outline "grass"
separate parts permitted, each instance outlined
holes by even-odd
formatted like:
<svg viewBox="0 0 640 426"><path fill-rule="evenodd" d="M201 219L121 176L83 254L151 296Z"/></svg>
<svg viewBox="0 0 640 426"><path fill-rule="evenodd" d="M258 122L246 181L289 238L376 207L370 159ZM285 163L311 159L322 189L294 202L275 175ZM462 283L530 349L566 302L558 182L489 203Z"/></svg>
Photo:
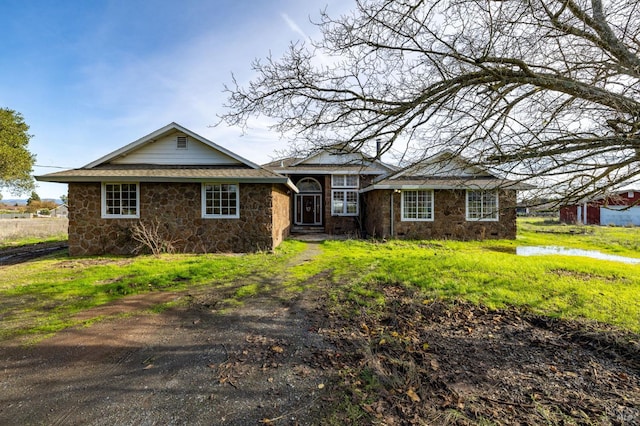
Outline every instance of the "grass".
<svg viewBox="0 0 640 426"><path fill-rule="evenodd" d="M174 255L126 257L105 256L99 257L71 258L61 253L41 260L0 268L0 318L3 324L0 334L0 340L20 335L29 335L38 338L80 323L74 316L82 311L114 301L128 295L159 291L177 291L204 285L222 288L232 287L250 277L254 280L275 275L282 272L287 261L305 248L303 243L288 240L274 254L264 253L241 255ZM246 297L258 291L256 286L239 287L236 297Z"/></svg>
<svg viewBox="0 0 640 426"><path fill-rule="evenodd" d="M18 237L8 238L0 241L0 249L14 248L18 247L31 245L39 243L62 243L67 242L68 238L67 234L57 234L44 237Z"/></svg>
<svg viewBox="0 0 640 426"><path fill-rule="evenodd" d="M614 227L571 225L562 224L554 220L547 220L539 218L520 218L518 222L518 236L517 241L519 245L553 245L576 248L600 250L607 253L632 257L640 257L640 227Z"/></svg>
<svg viewBox="0 0 640 426"><path fill-rule="evenodd" d="M282 290L286 293L303 291L306 280L322 273L324 278L334 280L327 297L337 301L347 300L357 307L372 309L385 303L382 290L386 284L399 284L420 289L425 300L442 299L459 299L496 308L519 306L540 314L563 318L579 318L607 323L635 332L640 332L640 266L575 257L551 256L518 257L514 253L517 245L550 245L585 248L632 257L640 257L640 228L626 228L568 226L549 221L525 219L520 221L517 240L463 242L451 241L328 241L322 244L322 253L311 261L295 264L290 260L305 249L305 243L293 241L284 242L274 254L262 253L243 255L164 255L160 256L71 258L62 254L39 260L0 268L0 341L23 334L37 338L80 323L74 317L82 311L111 302L127 295L158 291L177 291L203 286L227 290L229 307L264 291Z"/></svg>
<svg viewBox="0 0 640 426"><path fill-rule="evenodd" d="M425 299L458 299L495 308L513 306L524 307L536 313L560 318L593 320L614 325L635 332L640 332L640 266L579 257L551 256L520 257L514 254L516 245L556 245L594 249L627 256L640 257L640 253L634 248L640 236L639 229L601 228L584 232L558 235L555 224L546 225L527 220L516 241L503 240L474 242L442 241L394 241L383 243L360 241L324 242L324 253L317 261L334 270L335 290L344 293L340 297L370 309L385 302L380 290L385 285L398 284L420 288Z"/></svg>

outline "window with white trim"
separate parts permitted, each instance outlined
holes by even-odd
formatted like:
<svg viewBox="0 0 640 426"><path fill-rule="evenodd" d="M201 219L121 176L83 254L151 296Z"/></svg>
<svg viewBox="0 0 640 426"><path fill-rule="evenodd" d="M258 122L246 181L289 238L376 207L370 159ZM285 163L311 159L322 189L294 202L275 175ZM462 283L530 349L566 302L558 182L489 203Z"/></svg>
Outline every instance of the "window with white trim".
<svg viewBox="0 0 640 426"><path fill-rule="evenodd" d="M343 190L332 190L332 215L337 216L357 216L359 207L358 205L359 195L357 190Z"/></svg>
<svg viewBox="0 0 640 426"><path fill-rule="evenodd" d="M403 190L401 194L401 201L402 221L433 221L434 217L434 199L433 190Z"/></svg>
<svg viewBox="0 0 640 426"><path fill-rule="evenodd" d="M202 218L239 218L239 185L234 183L202 183Z"/></svg>
<svg viewBox="0 0 640 426"><path fill-rule="evenodd" d="M359 175L351 175L339 174L337 175L332 175L332 188L358 188L359 182Z"/></svg>
<svg viewBox="0 0 640 426"><path fill-rule="evenodd" d="M102 218L139 218L139 187L138 183L102 183Z"/></svg>
<svg viewBox="0 0 640 426"><path fill-rule="evenodd" d="M488 191L480 190L466 190L466 219L470 221L498 221L498 190L492 190Z"/></svg>
<svg viewBox="0 0 640 426"><path fill-rule="evenodd" d="M357 189L359 185L359 176L351 174L336 174L332 176L332 194L331 207L332 215L337 216L354 216L358 215L359 209L359 195ZM354 188L352 189L334 189L336 188Z"/></svg>

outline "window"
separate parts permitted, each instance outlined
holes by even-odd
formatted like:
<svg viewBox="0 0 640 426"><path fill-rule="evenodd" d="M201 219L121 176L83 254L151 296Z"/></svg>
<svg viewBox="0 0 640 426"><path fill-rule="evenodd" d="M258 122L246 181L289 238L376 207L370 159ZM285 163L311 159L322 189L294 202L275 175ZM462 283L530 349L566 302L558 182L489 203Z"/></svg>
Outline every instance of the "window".
<svg viewBox="0 0 640 426"><path fill-rule="evenodd" d="M317 180L313 178L308 177L300 180L296 185L301 193L318 193L322 192L322 188L320 184Z"/></svg>
<svg viewBox="0 0 640 426"><path fill-rule="evenodd" d="M332 175L332 188L358 188L359 182L359 175Z"/></svg>
<svg viewBox="0 0 640 426"><path fill-rule="evenodd" d="M434 217L433 208L434 210L434 198L432 190L412 190L408 191L402 191L401 198L402 221L433 221Z"/></svg>
<svg viewBox="0 0 640 426"><path fill-rule="evenodd" d="M185 136L177 136L176 144L176 148L179 149L187 149L187 137Z"/></svg>
<svg viewBox="0 0 640 426"><path fill-rule="evenodd" d="M356 216L358 213L358 192L355 190L332 190L332 215L343 216Z"/></svg>
<svg viewBox="0 0 640 426"><path fill-rule="evenodd" d="M102 218L139 218L139 187L137 183L103 183L102 188Z"/></svg>
<svg viewBox="0 0 640 426"><path fill-rule="evenodd" d="M466 197L466 220L487 221L498 221L498 195L497 190L490 191L474 190L467 190Z"/></svg>
<svg viewBox="0 0 640 426"><path fill-rule="evenodd" d="M332 175L332 188L356 188L352 190L342 189L332 189L332 215L337 216L354 216L358 215L358 210L359 198L357 190L359 183L359 175L348 175L342 174L340 175Z"/></svg>
<svg viewBox="0 0 640 426"><path fill-rule="evenodd" d="M222 184L207 183L202 185L202 216L205 218L239 218L239 184L222 183Z"/></svg>

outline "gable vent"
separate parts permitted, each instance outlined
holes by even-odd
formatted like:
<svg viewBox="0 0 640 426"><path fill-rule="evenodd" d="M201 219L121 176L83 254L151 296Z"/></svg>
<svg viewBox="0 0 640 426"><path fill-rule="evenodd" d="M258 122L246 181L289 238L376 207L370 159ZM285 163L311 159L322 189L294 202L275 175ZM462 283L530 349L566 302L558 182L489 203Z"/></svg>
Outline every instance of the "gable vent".
<svg viewBox="0 0 640 426"><path fill-rule="evenodd" d="M176 148L179 149L187 149L187 137L185 136L177 136L177 141Z"/></svg>

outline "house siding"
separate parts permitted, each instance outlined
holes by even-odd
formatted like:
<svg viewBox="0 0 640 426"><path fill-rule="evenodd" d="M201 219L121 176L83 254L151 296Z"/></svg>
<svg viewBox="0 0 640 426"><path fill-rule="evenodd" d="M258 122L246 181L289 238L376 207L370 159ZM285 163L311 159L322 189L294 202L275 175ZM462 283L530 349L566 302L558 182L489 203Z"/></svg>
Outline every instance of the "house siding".
<svg viewBox="0 0 640 426"><path fill-rule="evenodd" d="M69 188L69 255L134 254L138 245L131 237L133 227L139 222L149 226L159 222L159 233L166 239L172 241L175 251L200 253L213 252L248 252L273 249L288 232L287 219L274 218L273 210L282 210L282 191L274 191L274 184L240 184L240 219L201 219L201 185L197 183L141 183L140 184L140 219L101 219L101 183L70 183ZM288 218L288 213L283 215Z"/></svg>
<svg viewBox="0 0 640 426"><path fill-rule="evenodd" d="M366 193L367 218L365 223L367 232L370 236L382 238L390 236L403 239L445 239L468 240L499 239L514 239L516 235L516 192L511 190L500 191L499 198L500 213L498 221L467 221L465 211L466 190L434 190L434 221L401 221L401 194L386 190L376 190ZM393 195L393 233L390 232L391 222L387 218L391 218L391 206L389 200L389 195Z"/></svg>

